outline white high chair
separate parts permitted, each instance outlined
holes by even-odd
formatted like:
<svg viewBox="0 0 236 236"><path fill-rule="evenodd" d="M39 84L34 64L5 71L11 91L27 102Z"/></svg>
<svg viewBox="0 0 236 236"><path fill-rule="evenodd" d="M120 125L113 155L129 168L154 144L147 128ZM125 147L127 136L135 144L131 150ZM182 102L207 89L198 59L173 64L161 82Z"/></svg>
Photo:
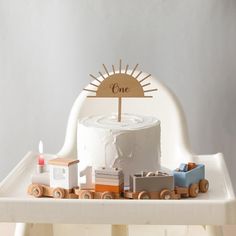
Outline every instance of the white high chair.
<svg viewBox="0 0 236 236"><path fill-rule="evenodd" d="M201 235L223 235L221 225L236 223L236 201L227 168L222 154L198 156L193 153L190 147L185 116L177 99L173 93L157 79L150 77L152 87L158 88L158 92L153 93L153 99L129 98L123 98L123 112L150 115L158 117L161 122L161 165L173 169L177 167L179 163L192 161L206 164L206 177L209 181L210 187L208 193L199 195L197 199L169 200L88 200L58 200L46 198L34 199L27 196L26 190L35 167L35 159L37 154L30 152L24 158L6 178L0 185L0 220L7 222L32 222L31 224L18 223L16 229L15 236L44 235L66 235L66 230L70 231L70 235L78 235L78 232L86 232L90 235L105 235L105 232L109 232L114 236L121 235L126 236L133 233L135 228L141 232L145 229L146 235L171 235L174 229L172 225L203 225ZM90 92L82 91L71 109L64 146L57 155L77 158L77 127L78 119L85 116L109 113L116 111L117 105L117 100L113 98L109 99L97 99L87 98ZM102 224L113 225L108 231L101 231ZM175 232L175 235L189 235L189 231L185 228L181 234ZM88 225L99 224L96 234L93 228ZM133 226L136 225L153 225L150 232L145 226ZM47 160L56 155L46 155ZM72 226L64 224L77 224Z"/></svg>

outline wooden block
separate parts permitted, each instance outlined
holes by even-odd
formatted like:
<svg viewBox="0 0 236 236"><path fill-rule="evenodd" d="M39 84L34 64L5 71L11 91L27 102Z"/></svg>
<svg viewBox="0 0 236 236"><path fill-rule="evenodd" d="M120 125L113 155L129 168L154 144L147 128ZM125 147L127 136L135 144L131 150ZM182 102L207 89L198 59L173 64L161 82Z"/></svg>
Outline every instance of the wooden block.
<svg viewBox="0 0 236 236"><path fill-rule="evenodd" d="M175 189L176 194L188 194L188 188L184 187L180 187L176 186Z"/></svg>
<svg viewBox="0 0 236 236"><path fill-rule="evenodd" d="M94 192L94 199L101 199L102 197L103 192ZM121 197L120 193L116 193L112 192L112 193L114 197L114 199L121 199Z"/></svg>
<svg viewBox="0 0 236 236"><path fill-rule="evenodd" d="M129 191L125 191L124 193L124 197L128 199L137 199L138 197L138 193L133 192Z"/></svg>
<svg viewBox="0 0 236 236"><path fill-rule="evenodd" d="M151 199L160 199L160 193L158 192L149 192Z"/></svg>
<svg viewBox="0 0 236 236"><path fill-rule="evenodd" d="M68 193L70 194L67 194L65 198L72 199L78 199L78 195L73 193Z"/></svg>
<svg viewBox="0 0 236 236"><path fill-rule="evenodd" d="M108 175L115 176L119 176L123 175L123 171L121 169L117 168L110 168L102 167L95 170L95 176L103 175L110 176Z"/></svg>
<svg viewBox="0 0 236 236"><path fill-rule="evenodd" d="M52 197L53 195L53 188L48 187L50 186L43 185L44 193L43 195L46 197Z"/></svg>
<svg viewBox="0 0 236 236"><path fill-rule="evenodd" d="M197 167L196 163L190 162L188 164L188 171L189 171Z"/></svg>
<svg viewBox="0 0 236 236"><path fill-rule="evenodd" d="M98 178L115 179L124 179L124 176L122 175L116 176L118 175L110 175L100 174L96 174L95 177L95 179Z"/></svg>
<svg viewBox="0 0 236 236"><path fill-rule="evenodd" d="M185 193L187 194L181 194L181 197L184 198L188 198L189 197L189 193Z"/></svg>
<svg viewBox="0 0 236 236"><path fill-rule="evenodd" d="M172 191L171 194L171 199L180 199L181 197L181 195L176 193L174 192L176 191Z"/></svg>
<svg viewBox="0 0 236 236"><path fill-rule="evenodd" d="M103 192L94 192L94 199L101 199L102 193Z"/></svg>
<svg viewBox="0 0 236 236"><path fill-rule="evenodd" d="M61 158L57 158L49 160L48 163L50 165L55 165L68 166L79 163L79 160L75 160L68 158L63 158L59 157Z"/></svg>
<svg viewBox="0 0 236 236"><path fill-rule="evenodd" d="M120 199L121 198L121 194L119 193L114 193L114 198L116 199Z"/></svg>
<svg viewBox="0 0 236 236"><path fill-rule="evenodd" d="M74 194L79 195L81 191L79 188L74 188Z"/></svg>
<svg viewBox="0 0 236 236"><path fill-rule="evenodd" d="M118 193L123 191L123 185L113 186L109 185L105 185L95 184L95 192L104 192L106 191Z"/></svg>
<svg viewBox="0 0 236 236"><path fill-rule="evenodd" d="M119 179L121 180L117 179L116 179L100 178L95 178L95 184L102 185L110 185L117 186L123 184L124 180L125 179Z"/></svg>

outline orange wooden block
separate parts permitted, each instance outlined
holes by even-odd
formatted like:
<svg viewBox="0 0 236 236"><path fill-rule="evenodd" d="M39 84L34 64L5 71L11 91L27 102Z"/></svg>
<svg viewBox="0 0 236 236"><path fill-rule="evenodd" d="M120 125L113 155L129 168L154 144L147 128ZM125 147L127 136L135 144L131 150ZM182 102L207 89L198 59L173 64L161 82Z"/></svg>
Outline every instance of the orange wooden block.
<svg viewBox="0 0 236 236"><path fill-rule="evenodd" d="M197 167L196 163L190 162L188 164L188 171L189 171Z"/></svg>
<svg viewBox="0 0 236 236"><path fill-rule="evenodd" d="M116 186L104 185L96 184L95 187L95 191L98 192L103 192L107 191L111 192L118 193L123 191L123 185Z"/></svg>

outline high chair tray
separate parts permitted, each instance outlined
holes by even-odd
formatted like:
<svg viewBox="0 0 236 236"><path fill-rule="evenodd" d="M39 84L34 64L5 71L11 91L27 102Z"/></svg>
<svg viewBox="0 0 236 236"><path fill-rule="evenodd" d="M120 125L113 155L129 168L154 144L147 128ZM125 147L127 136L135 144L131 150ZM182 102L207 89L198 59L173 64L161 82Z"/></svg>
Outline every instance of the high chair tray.
<svg viewBox="0 0 236 236"><path fill-rule="evenodd" d="M34 198L27 195L27 188L30 183L31 176L35 170L36 159L37 153L29 152L5 179L0 183L0 221L5 222L23 222L46 223L100 224L174 224L205 224L211 225L236 224L236 206L234 194L222 154L199 156L197 161L206 165L206 178L209 180L210 186L208 193L199 195L196 199L192 198L177 200L90 200L68 199ZM52 159L55 155L45 155L46 159Z"/></svg>

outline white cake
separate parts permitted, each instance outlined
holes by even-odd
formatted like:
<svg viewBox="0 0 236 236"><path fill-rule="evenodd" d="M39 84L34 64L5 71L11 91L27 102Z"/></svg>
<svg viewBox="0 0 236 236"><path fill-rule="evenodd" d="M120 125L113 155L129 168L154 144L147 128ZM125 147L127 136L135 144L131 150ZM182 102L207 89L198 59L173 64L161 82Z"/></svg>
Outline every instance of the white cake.
<svg viewBox="0 0 236 236"><path fill-rule="evenodd" d="M128 184L129 175L142 171L157 171L160 167L160 123L158 119L154 117L136 115L126 114L122 114L122 121L118 123L116 115L104 116L93 116L87 117L79 121L78 126L77 138L78 158L80 160L79 169L81 170L87 166L92 166L94 169L100 167L117 167L123 169L125 176L125 185Z"/></svg>

